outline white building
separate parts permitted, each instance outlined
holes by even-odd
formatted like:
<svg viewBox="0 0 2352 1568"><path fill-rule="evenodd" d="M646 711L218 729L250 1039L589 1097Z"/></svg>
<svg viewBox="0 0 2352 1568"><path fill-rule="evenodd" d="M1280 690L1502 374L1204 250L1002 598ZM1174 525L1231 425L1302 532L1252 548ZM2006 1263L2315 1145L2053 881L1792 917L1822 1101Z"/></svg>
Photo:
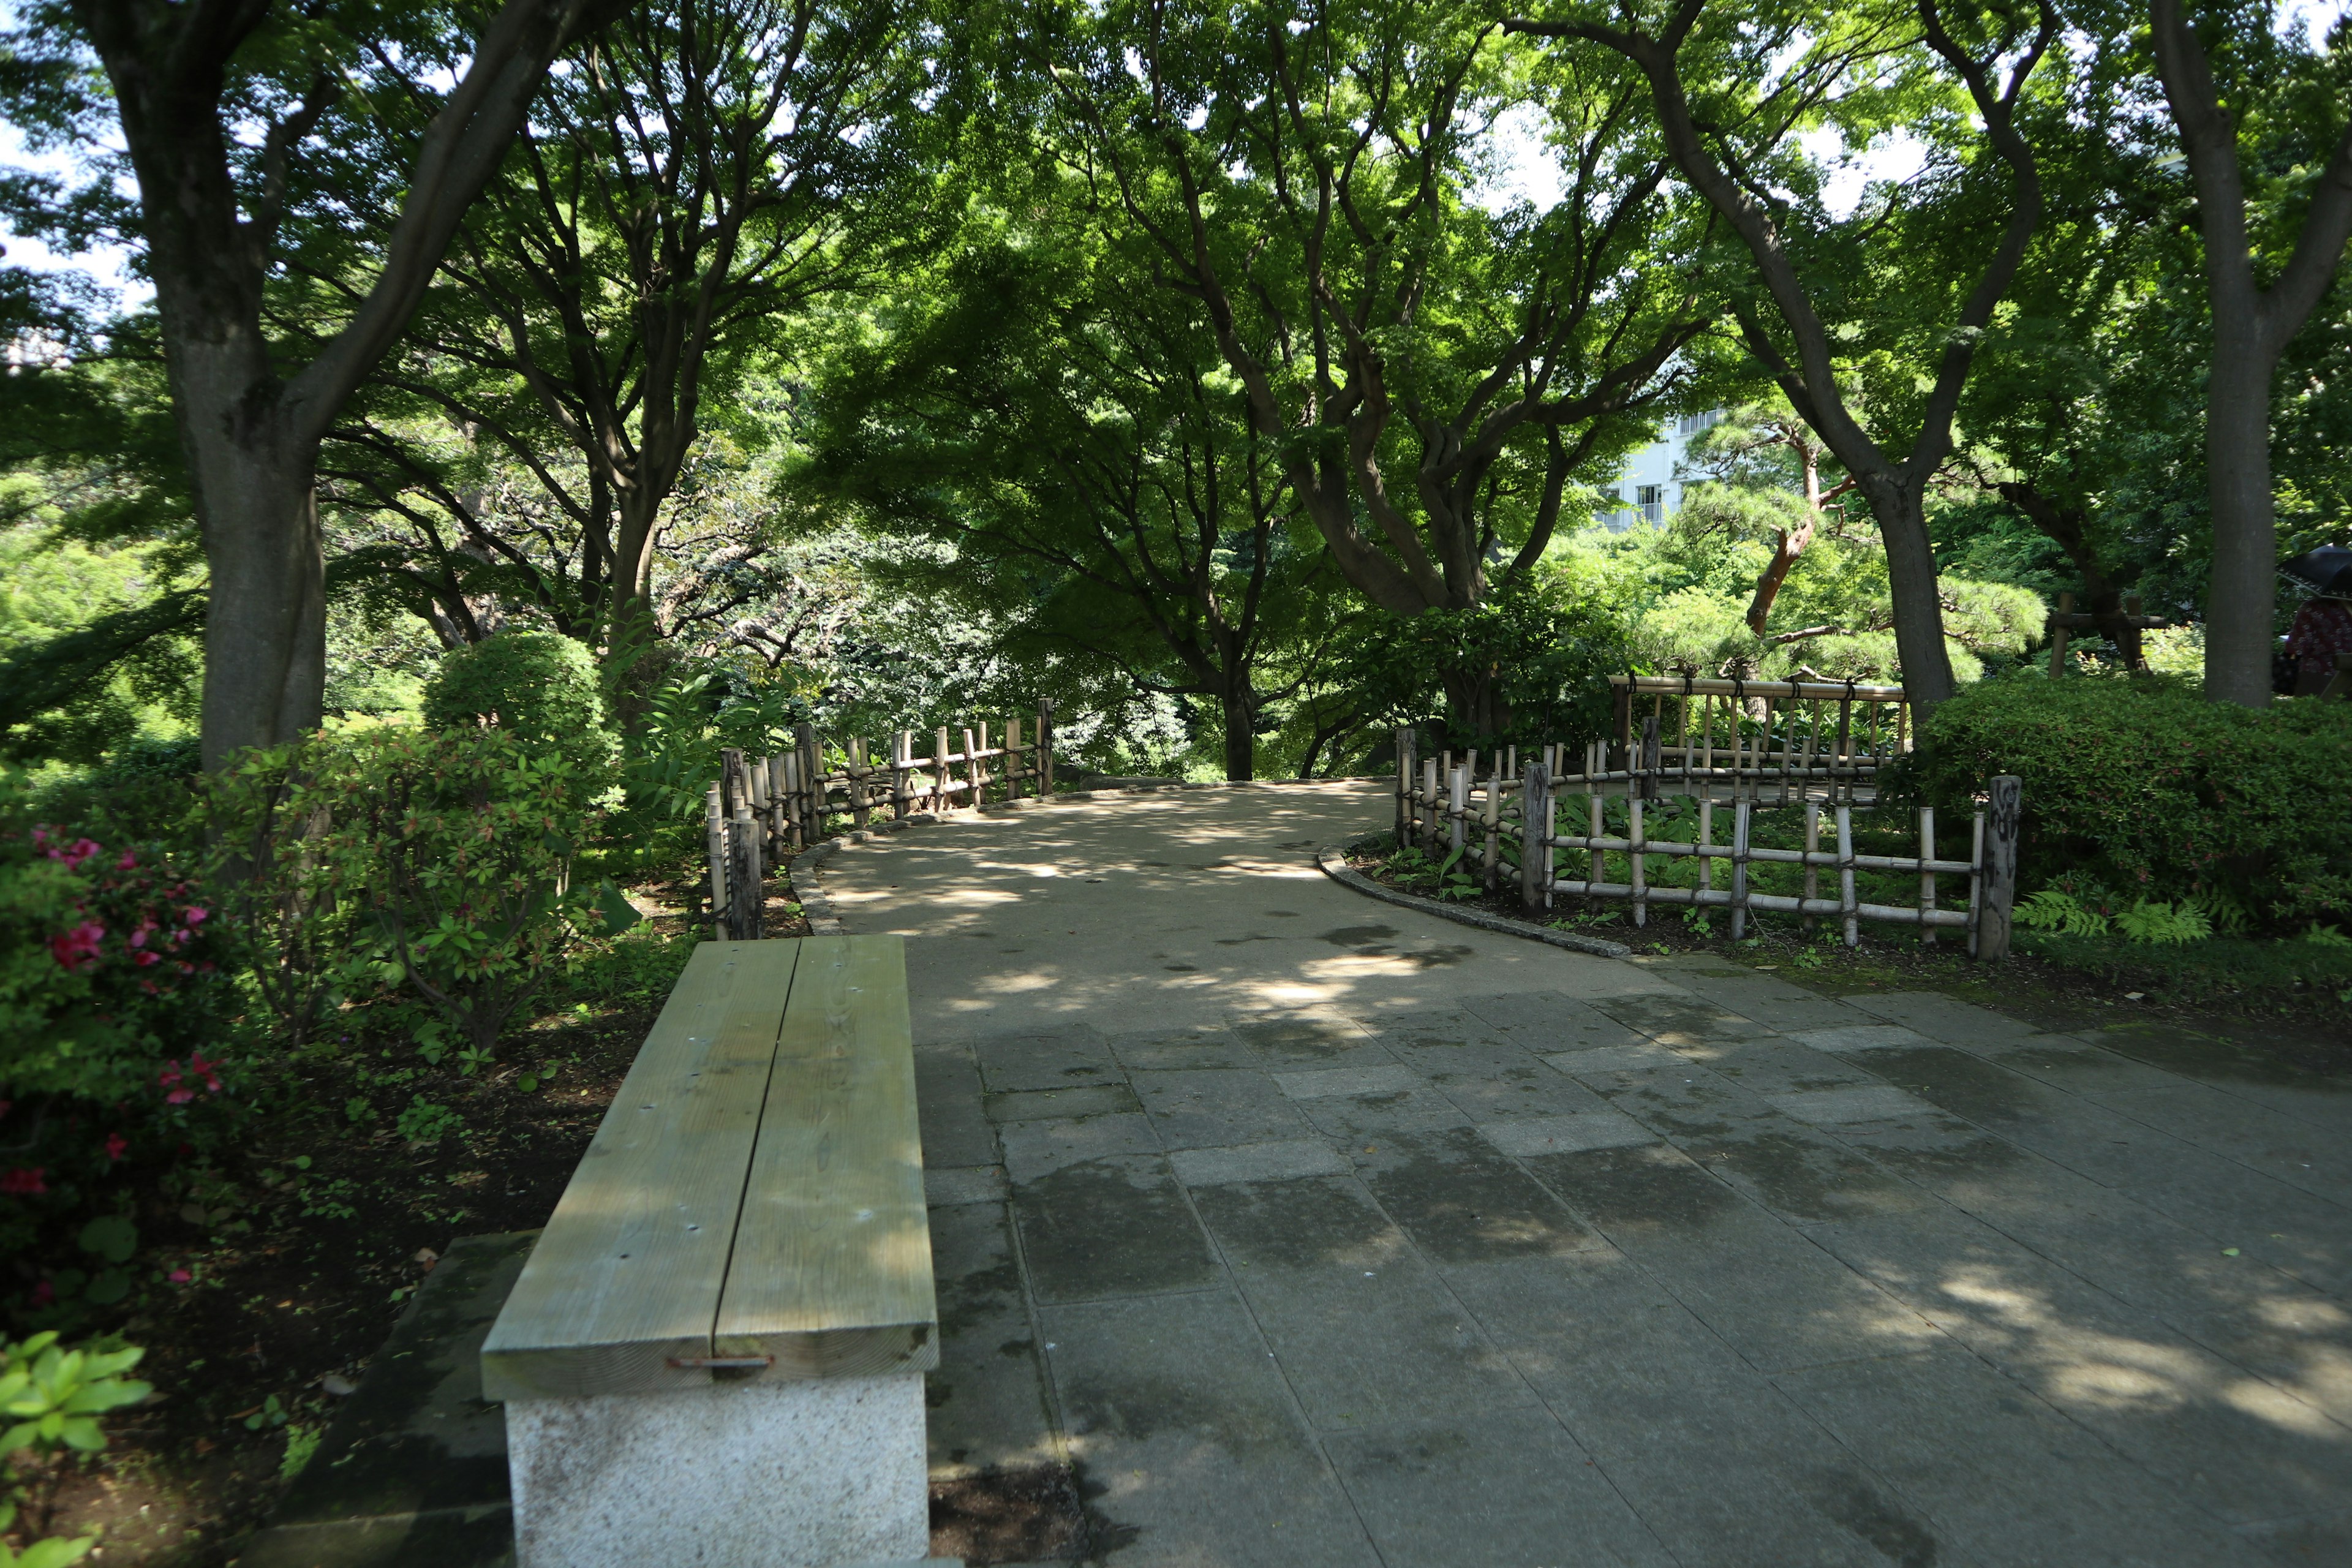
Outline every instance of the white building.
<svg viewBox="0 0 2352 1568"><path fill-rule="evenodd" d="M1602 500L1594 519L1613 532L1624 532L1639 522L1654 527L1661 526L1679 507L1685 482L1676 473L1685 458L1689 443L1697 434L1723 421L1724 410L1679 416L1662 426L1660 438L1629 457L1616 484L1602 488Z"/></svg>

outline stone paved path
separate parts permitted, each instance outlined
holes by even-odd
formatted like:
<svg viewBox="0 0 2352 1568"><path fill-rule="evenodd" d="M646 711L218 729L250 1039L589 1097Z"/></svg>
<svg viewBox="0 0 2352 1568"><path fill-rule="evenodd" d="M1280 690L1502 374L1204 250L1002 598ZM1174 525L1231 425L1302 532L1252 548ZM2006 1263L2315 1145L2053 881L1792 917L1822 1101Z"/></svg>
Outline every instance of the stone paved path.
<svg viewBox="0 0 2352 1568"><path fill-rule="evenodd" d="M1832 1000L1715 959L1607 962L1480 932L1364 900L1313 870L1311 850L1381 824L1386 798L1361 785L1128 797L927 827L845 851L824 876L851 931L908 933L945 1344L930 1397L937 1470L1069 1458L1079 1465L1116 1565L2053 1564L2352 1563L2352 1087L2245 1056L2206 1066L2130 1035L2064 1036L1927 993Z"/></svg>

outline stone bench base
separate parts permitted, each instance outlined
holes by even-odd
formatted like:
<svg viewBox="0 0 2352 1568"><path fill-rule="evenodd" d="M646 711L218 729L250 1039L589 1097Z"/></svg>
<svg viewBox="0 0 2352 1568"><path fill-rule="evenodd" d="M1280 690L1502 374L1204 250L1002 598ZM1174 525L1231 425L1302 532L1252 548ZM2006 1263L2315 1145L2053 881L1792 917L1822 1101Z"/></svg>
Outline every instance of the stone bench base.
<svg viewBox="0 0 2352 1568"><path fill-rule="evenodd" d="M721 1384L684 1392L507 1401L506 1409L518 1568L639 1568L649 1563L693 1563L699 1568L813 1568L923 1559L929 1547L924 1377L909 1372L874 1377Z"/></svg>

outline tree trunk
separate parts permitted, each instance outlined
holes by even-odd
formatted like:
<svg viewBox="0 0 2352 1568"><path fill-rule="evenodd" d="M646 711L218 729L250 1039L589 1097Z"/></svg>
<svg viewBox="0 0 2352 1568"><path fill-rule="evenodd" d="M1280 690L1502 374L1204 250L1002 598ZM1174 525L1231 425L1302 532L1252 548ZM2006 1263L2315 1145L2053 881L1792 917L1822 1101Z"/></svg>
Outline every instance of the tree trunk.
<svg viewBox="0 0 2352 1568"><path fill-rule="evenodd" d="M2231 322L2221 302L2216 300L2216 328L2209 383L2206 445L2211 511L2212 555L2208 595L2204 691L2208 699L2259 708L2272 700L2271 665L2274 643L2277 544L2269 442L2272 355L2263 353L2244 324Z"/></svg>
<svg viewBox="0 0 2352 1568"><path fill-rule="evenodd" d="M2079 508L2060 507L2028 482L2003 482L1997 487L2000 494L2048 538L2061 546L2083 582L2085 607L2100 632L2116 645L2127 668L2138 669L2146 667L2141 628L2129 623L2121 589L2105 572L2084 530L2084 515Z"/></svg>
<svg viewBox="0 0 2352 1568"><path fill-rule="evenodd" d="M1940 600L1932 550L1925 524L1923 497L1917 487L1889 480L1883 473L1862 476L1859 486L1871 504L1887 555L1897 650L1902 668L1902 685L1919 723L1955 691L1955 679L1943 637Z"/></svg>
<svg viewBox="0 0 2352 1568"><path fill-rule="evenodd" d="M642 482L621 492L610 589L612 609L605 631L607 668L625 667L660 635L650 595L650 574L660 508L667 491L656 492Z"/></svg>
<svg viewBox="0 0 2352 1568"><path fill-rule="evenodd" d="M319 727L322 720L325 666L323 550L310 461L239 449L228 462L215 462L205 479L203 530L210 577L202 707L202 758L206 771L218 771L245 748L280 745Z"/></svg>
<svg viewBox="0 0 2352 1568"><path fill-rule="evenodd" d="M1229 695L1223 703L1224 739L1225 778L1233 782L1246 782L1255 779L1255 731L1257 709L1255 691L1244 682L1237 695Z"/></svg>

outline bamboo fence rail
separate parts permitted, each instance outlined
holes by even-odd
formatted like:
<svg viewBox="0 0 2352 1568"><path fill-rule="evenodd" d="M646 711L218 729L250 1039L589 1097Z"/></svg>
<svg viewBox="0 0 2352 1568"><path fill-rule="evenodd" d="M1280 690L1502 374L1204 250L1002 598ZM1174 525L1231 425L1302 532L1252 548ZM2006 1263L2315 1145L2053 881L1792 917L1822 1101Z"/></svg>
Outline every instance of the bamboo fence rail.
<svg viewBox="0 0 2352 1568"><path fill-rule="evenodd" d="M1024 738L1023 719L1008 718L994 743L987 721L933 730L928 756L917 753L917 731L899 730L877 761L877 749L856 738L829 748L809 723L796 727L793 748L777 755L747 758L739 749L723 750L721 776L705 793L706 837L714 936L721 940L757 940L761 935L764 867L780 863L844 826L851 831L919 814L941 815L996 801L1047 796L1054 784L1053 705L1042 702Z"/></svg>
<svg viewBox="0 0 2352 1568"><path fill-rule="evenodd" d="M1913 926L1931 943L1940 930L1965 931L1972 955L1997 959L2008 952L2021 784L2015 776L1995 777L1970 824L1967 858L1938 855L1935 809L1918 808L1916 855L1864 855L1853 849L1853 809L1874 799L1877 761L1900 752L1874 750L1882 738L1841 715L1828 761L1810 764L1811 737L1767 748L1769 719L1757 718L1749 743L1728 742L1718 758L1702 743L1661 745L1662 713L1653 711L1622 757L1602 742L1580 749L1552 744L1521 760L1517 748L1419 758L1412 731L1397 731L1396 843L1465 861L1489 893L1515 879L1529 911L1548 910L1558 895L1630 902L1633 925L1645 926L1652 906L1727 909L1734 938L1744 937L1751 912L1770 911L1839 921L1846 945L1856 945L1864 921ZM1759 812L1801 810L1803 849L1775 847L1753 842ZM1916 903L1864 901L1856 892L1860 870L1916 878ZM1678 797L1690 802L1696 832L1687 840L1649 837L1653 807ZM1753 866L1801 867L1801 893L1766 893L1752 885ZM1654 873L1659 862L1697 861L1696 886L1662 885ZM1946 906L1937 879L1966 878L1965 902ZM1860 688L1853 700L1886 704L1885 689ZM1622 802L1623 832L1607 830L1611 803ZM1717 813L1728 817L1728 840L1718 841ZM1705 698L1733 693L1682 692L1677 680L1674 696ZM1718 886L1717 864L1727 867L1727 886ZM1822 847L1825 826L1835 847Z"/></svg>

